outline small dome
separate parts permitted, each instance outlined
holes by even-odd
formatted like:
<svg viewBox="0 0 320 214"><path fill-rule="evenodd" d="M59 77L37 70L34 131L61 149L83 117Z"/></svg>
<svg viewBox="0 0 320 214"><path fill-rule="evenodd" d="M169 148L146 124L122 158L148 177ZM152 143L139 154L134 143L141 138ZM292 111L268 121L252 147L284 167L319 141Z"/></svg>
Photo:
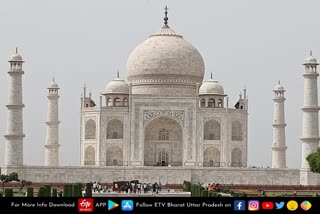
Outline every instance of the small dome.
<svg viewBox="0 0 320 214"><path fill-rule="evenodd" d="M284 87L281 85L276 85L274 88L274 90L284 90Z"/></svg>
<svg viewBox="0 0 320 214"><path fill-rule="evenodd" d="M102 94L129 94L129 85L123 80L119 78L116 78L107 84L105 88L105 92Z"/></svg>
<svg viewBox="0 0 320 214"><path fill-rule="evenodd" d="M280 80L278 83L279 84L275 86L273 91L285 91L284 87L280 84Z"/></svg>
<svg viewBox="0 0 320 214"><path fill-rule="evenodd" d="M303 64L318 64L316 58L315 57L311 55L310 57L309 55L309 57L305 59L305 63Z"/></svg>
<svg viewBox="0 0 320 214"><path fill-rule="evenodd" d="M319 65L318 64L316 58L312 55L312 51L310 51L310 56L309 57L305 59L305 61L304 65L313 64Z"/></svg>
<svg viewBox="0 0 320 214"><path fill-rule="evenodd" d="M50 83L48 87L50 89L55 89L53 88L59 89L59 87L57 83L53 81L53 82Z"/></svg>
<svg viewBox="0 0 320 214"><path fill-rule="evenodd" d="M16 53L15 53L11 55L9 62L12 61L18 61L23 62L23 60L20 54Z"/></svg>
<svg viewBox="0 0 320 214"><path fill-rule="evenodd" d="M224 95L224 90L221 84L217 83L219 82L212 79L205 81L201 86L199 90L199 95L213 94L216 95Z"/></svg>

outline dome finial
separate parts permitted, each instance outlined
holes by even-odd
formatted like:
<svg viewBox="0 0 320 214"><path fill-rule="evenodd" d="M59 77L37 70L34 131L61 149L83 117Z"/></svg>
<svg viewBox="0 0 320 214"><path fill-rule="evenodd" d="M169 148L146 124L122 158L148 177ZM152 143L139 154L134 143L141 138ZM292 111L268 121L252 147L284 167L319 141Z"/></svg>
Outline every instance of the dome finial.
<svg viewBox="0 0 320 214"><path fill-rule="evenodd" d="M310 56L312 56L312 50L310 50Z"/></svg>
<svg viewBox="0 0 320 214"><path fill-rule="evenodd" d="M213 79L213 75L211 71L211 79Z"/></svg>
<svg viewBox="0 0 320 214"><path fill-rule="evenodd" d="M117 78L119 78L119 69L117 72Z"/></svg>
<svg viewBox="0 0 320 214"><path fill-rule="evenodd" d="M15 49L16 54L18 54L18 47L16 47L16 51Z"/></svg>
<svg viewBox="0 0 320 214"><path fill-rule="evenodd" d="M165 11L164 24L167 25L168 23L168 17L167 16L168 12L168 8L166 5L164 9L165 9Z"/></svg>
<svg viewBox="0 0 320 214"><path fill-rule="evenodd" d="M281 85L280 82L280 80L278 80L278 84Z"/></svg>
<svg viewBox="0 0 320 214"><path fill-rule="evenodd" d="M55 82L55 78L53 76L53 82Z"/></svg>

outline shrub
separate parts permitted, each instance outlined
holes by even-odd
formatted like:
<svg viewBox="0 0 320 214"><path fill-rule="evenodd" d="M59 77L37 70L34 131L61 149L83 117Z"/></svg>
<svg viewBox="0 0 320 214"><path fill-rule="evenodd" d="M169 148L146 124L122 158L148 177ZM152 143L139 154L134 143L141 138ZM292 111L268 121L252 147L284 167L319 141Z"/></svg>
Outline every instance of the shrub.
<svg viewBox="0 0 320 214"><path fill-rule="evenodd" d="M82 197L82 184L78 183L79 184L73 184L72 187L72 197Z"/></svg>
<svg viewBox="0 0 320 214"><path fill-rule="evenodd" d="M5 197L13 197L13 189L5 189L5 193L4 191L5 195L4 193Z"/></svg>
<svg viewBox="0 0 320 214"><path fill-rule="evenodd" d="M43 197L51 197L51 186L49 185L44 185L43 190L44 188L43 194L44 192Z"/></svg>
<svg viewBox="0 0 320 214"><path fill-rule="evenodd" d="M73 192L70 192L70 185L68 184L64 184L63 197L71 197L71 193Z"/></svg>
<svg viewBox="0 0 320 214"><path fill-rule="evenodd" d="M191 187L192 197L196 197L197 191L196 193L197 189L197 185L193 184L192 185Z"/></svg>
<svg viewBox="0 0 320 214"><path fill-rule="evenodd" d="M209 191L210 195L210 197L217 197L218 193L214 191Z"/></svg>
<svg viewBox="0 0 320 214"><path fill-rule="evenodd" d="M208 191L207 190L203 190L201 193L201 197L208 197Z"/></svg>
<svg viewBox="0 0 320 214"><path fill-rule="evenodd" d="M85 197L92 197L92 183L87 183L86 186L85 193Z"/></svg>
<svg viewBox="0 0 320 214"><path fill-rule="evenodd" d="M40 187L38 191L38 193L37 197L44 197L45 195L45 190L46 192L45 187Z"/></svg>
<svg viewBox="0 0 320 214"><path fill-rule="evenodd" d="M231 191L228 189L222 189L221 192L225 193L229 193Z"/></svg>
<svg viewBox="0 0 320 214"><path fill-rule="evenodd" d="M233 194L233 197L239 197L240 194L236 192Z"/></svg>
<svg viewBox="0 0 320 214"><path fill-rule="evenodd" d="M191 190L191 184L192 186L191 182L187 181L184 181L183 184L183 191L190 192Z"/></svg>
<svg viewBox="0 0 320 214"><path fill-rule="evenodd" d="M52 189L52 197L57 197L57 189Z"/></svg>
<svg viewBox="0 0 320 214"><path fill-rule="evenodd" d="M32 187L28 187L27 190L27 197L33 197L33 188Z"/></svg>
<svg viewBox="0 0 320 214"><path fill-rule="evenodd" d="M239 197L247 197L247 194L245 193L240 193Z"/></svg>

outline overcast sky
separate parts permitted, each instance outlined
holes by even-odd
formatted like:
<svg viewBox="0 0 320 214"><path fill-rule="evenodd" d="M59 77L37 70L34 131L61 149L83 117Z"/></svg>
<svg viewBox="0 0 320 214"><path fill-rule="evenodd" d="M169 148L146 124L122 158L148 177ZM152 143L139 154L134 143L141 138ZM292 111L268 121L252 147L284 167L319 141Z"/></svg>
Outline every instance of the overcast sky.
<svg viewBox="0 0 320 214"><path fill-rule="evenodd" d="M214 79L219 81L230 98L229 104L235 104L244 85L246 85L249 98L249 124L248 155L249 165L271 166L272 127L273 115L273 88L279 79L286 90L286 121L287 165L291 168L300 168L301 154L301 140L303 89L303 63L312 48L315 58L320 59L320 30L319 26L320 14L320 1L280 0L259 1L249 0L229 0L219 1L207 0L197 1L175 0L114 0L110 1L102 0L57 0L53 1L41 0L18 1L14 0L0 0L0 69L1 73L0 86L0 165L4 164L6 116L8 68L8 60L16 46L26 62L24 66L23 86L24 118L24 163L30 165L44 165L44 148L46 132L47 94L47 87L53 76L60 87L60 165L80 165L80 139L79 135L80 125L80 96L84 81L90 89L97 104L99 94L108 82L114 78L119 68L121 78L126 78L126 62L131 51L151 34L160 30L163 23L163 6L169 5L169 26L196 47L202 55L205 63L205 79L209 78L212 71Z"/></svg>

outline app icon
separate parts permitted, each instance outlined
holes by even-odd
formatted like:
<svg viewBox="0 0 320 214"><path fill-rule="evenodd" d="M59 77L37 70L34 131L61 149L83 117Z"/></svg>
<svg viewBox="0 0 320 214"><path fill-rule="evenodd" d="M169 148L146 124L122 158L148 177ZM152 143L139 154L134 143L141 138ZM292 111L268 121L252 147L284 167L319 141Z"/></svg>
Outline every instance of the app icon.
<svg viewBox="0 0 320 214"><path fill-rule="evenodd" d="M251 211L258 211L260 208L260 204L258 200L249 200L248 205L248 210Z"/></svg>
<svg viewBox="0 0 320 214"><path fill-rule="evenodd" d="M243 211L247 208L245 206L245 203L246 205L245 200L235 200L234 203L234 211Z"/></svg>
<svg viewBox="0 0 320 214"><path fill-rule="evenodd" d="M262 205L262 209L267 210L269 210L274 209L274 205L273 202L263 202Z"/></svg>
<svg viewBox="0 0 320 214"><path fill-rule="evenodd" d="M312 206L312 205L309 201L305 200L306 201L303 201L300 205L301 208L305 211L309 210Z"/></svg>
<svg viewBox="0 0 320 214"><path fill-rule="evenodd" d="M121 205L122 212L123 211L132 211L133 209L133 201L131 200L122 200Z"/></svg>
<svg viewBox="0 0 320 214"><path fill-rule="evenodd" d="M296 201L292 200L291 200L287 202L287 209L291 211L295 211L298 207L298 203Z"/></svg>
<svg viewBox="0 0 320 214"><path fill-rule="evenodd" d="M281 202L277 203L276 201L275 206L276 204L276 209L282 209L284 207L285 203L286 202Z"/></svg>
<svg viewBox="0 0 320 214"><path fill-rule="evenodd" d="M91 198L79 198L78 201L78 212L93 212L94 206L93 207L94 202L93 204L93 199Z"/></svg>
<svg viewBox="0 0 320 214"><path fill-rule="evenodd" d="M111 200L108 200L108 210L112 210L119 206L120 205L116 203Z"/></svg>

